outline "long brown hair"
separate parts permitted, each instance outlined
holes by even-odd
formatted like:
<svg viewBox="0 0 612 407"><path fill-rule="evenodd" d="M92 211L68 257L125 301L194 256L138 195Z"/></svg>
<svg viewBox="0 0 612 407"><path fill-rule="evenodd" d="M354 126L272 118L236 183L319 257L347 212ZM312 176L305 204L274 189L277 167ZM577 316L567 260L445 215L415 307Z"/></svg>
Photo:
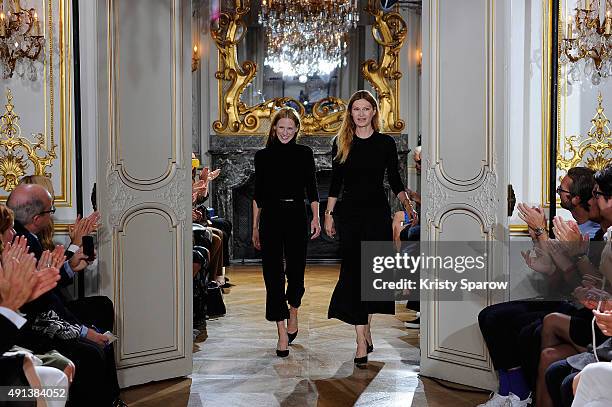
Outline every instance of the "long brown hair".
<svg viewBox="0 0 612 407"><path fill-rule="evenodd" d="M279 120L283 118L287 118L292 120L296 126L296 131L295 135L292 140L289 141L289 143L296 143L299 133L301 125L300 117L298 113L295 109L291 107L285 106L278 110L274 115L271 122L270 129L268 135L264 139L264 144L267 148L277 142L276 127Z"/></svg>
<svg viewBox="0 0 612 407"><path fill-rule="evenodd" d="M37 236L44 250L51 250L51 251L55 249L55 243L53 242L54 228L54 222L52 218L51 218L48 226L44 229L38 232ZM54 194L54 191L51 179L45 176L39 175L29 175L22 178L19 183L22 184L35 184L40 185L46 189L50 193L53 198Z"/></svg>
<svg viewBox="0 0 612 407"><path fill-rule="evenodd" d="M356 126L351 113L354 102L358 100L363 99L369 102L375 111L371 124L374 131L379 131L380 127L380 117L378 103L372 94L366 90L359 90L352 95L349 101L342 124L336 139L338 149L335 157L340 163L344 163L348 157L355 132Z"/></svg>
<svg viewBox="0 0 612 407"><path fill-rule="evenodd" d="M4 204L0 204L0 234L2 234L10 228L12 228L14 223L14 215L13 211ZM0 239L0 252L1 254L4 248L2 242Z"/></svg>

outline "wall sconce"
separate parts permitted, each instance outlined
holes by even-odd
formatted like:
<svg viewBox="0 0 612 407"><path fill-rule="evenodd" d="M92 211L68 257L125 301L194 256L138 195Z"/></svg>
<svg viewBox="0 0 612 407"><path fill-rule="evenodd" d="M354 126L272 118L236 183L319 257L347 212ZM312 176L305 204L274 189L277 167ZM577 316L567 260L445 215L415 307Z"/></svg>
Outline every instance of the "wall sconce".
<svg viewBox="0 0 612 407"><path fill-rule="evenodd" d="M34 62L43 60L44 38L37 12L34 8L22 9L19 0L0 0L0 68L3 78L7 79L12 77L17 65L21 65L17 71L18 75L23 76L27 74L27 78L34 81L38 78ZM24 64L26 59L30 61L27 68Z"/></svg>
<svg viewBox="0 0 612 407"><path fill-rule="evenodd" d="M196 45L195 44L193 48L192 61L192 67L191 65L192 72L196 71L198 68L200 59L198 51L198 46Z"/></svg>

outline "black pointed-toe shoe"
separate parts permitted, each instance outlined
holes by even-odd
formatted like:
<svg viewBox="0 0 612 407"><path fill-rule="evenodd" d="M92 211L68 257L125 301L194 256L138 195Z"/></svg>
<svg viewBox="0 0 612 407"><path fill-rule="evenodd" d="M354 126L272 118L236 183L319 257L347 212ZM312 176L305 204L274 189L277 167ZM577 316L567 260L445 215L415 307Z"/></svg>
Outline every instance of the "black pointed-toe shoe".
<svg viewBox="0 0 612 407"><path fill-rule="evenodd" d="M289 353L289 350L280 350L276 349L276 355L279 357L283 358L288 357Z"/></svg>
<svg viewBox="0 0 612 407"><path fill-rule="evenodd" d="M359 368L366 368L367 366L368 359L367 354L366 356L354 358L354 364Z"/></svg>
<svg viewBox="0 0 612 407"><path fill-rule="evenodd" d="M367 345L367 352L368 354L373 352L374 349L373 344L374 343L370 344L370 343L366 341Z"/></svg>
<svg viewBox="0 0 612 407"><path fill-rule="evenodd" d="M289 333L288 331L288 343L291 344L293 340L297 337L298 331L297 329L294 333Z"/></svg>

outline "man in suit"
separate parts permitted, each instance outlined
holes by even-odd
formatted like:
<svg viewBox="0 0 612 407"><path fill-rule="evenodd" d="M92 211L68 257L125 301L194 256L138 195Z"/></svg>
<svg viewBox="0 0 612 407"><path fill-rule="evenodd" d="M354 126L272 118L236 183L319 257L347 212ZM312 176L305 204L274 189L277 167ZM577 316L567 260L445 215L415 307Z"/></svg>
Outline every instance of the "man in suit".
<svg viewBox="0 0 612 407"><path fill-rule="evenodd" d="M24 309L28 314L28 319L35 315L31 325L39 330L32 329L22 336L21 343L28 348L41 353L51 349L56 349L73 361L76 366L75 379L71 388L69 404L97 406L124 405L119 398L119 390L114 359L113 346L108 344L108 339L100 332L113 331L114 311L112 303L107 297L97 296L83 298L69 302L58 290L59 286L65 286L71 283L76 272L83 270L88 265L85 256L80 249L67 254L70 258L60 269L61 278L58 287L29 304ZM46 189L36 184L20 184L11 192L6 204L15 213L15 229L18 235L26 237L30 250L39 259L43 250L36 234L48 226L55 210L52 197ZM70 332L63 336L70 336L69 340L58 336L50 337L49 332L61 331L60 327L70 327ZM75 339L72 334L75 326L80 332ZM49 324L49 329L40 328L41 322Z"/></svg>
<svg viewBox="0 0 612 407"><path fill-rule="evenodd" d="M55 211L52 198L48 191L40 185L29 184L17 186L11 193L7 201L7 206L15 212L15 229L17 236L23 235L27 239L30 252L32 252L38 260L44 250L36 234L47 227L50 223L52 215ZM73 283L75 274L85 269L88 264L85 256L79 248L70 246L66 253L68 259L60 269L61 280L54 292L68 310L81 321L105 331L112 331L114 323L114 311L112 302L106 296L93 296L71 301L59 291L59 287L65 287Z"/></svg>

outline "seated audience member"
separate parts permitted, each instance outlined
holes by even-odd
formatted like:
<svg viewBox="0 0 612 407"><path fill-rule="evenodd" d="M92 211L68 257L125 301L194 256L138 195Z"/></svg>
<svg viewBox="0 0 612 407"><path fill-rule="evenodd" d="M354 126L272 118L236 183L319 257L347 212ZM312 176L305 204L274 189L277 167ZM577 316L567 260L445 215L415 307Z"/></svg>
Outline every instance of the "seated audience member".
<svg viewBox="0 0 612 407"><path fill-rule="evenodd" d="M597 362L586 366L574 379L573 384L575 393L573 405L583 407L608 407L612 405L612 386L609 385L612 381L612 363L608 362Z"/></svg>
<svg viewBox="0 0 612 407"><path fill-rule="evenodd" d="M22 237L13 243L15 237L14 224L14 216L12 211L4 205L0 205L0 253L1 255L6 247L8 252L4 254L6 258L10 258L16 249L25 251L25 239ZM69 382L72 382L75 368L74 364L67 358L55 351L48 352L44 354L33 355L27 349L14 346L8 351L5 351L5 355L9 354L14 355L22 353L35 360L44 366L56 368L64 372ZM54 273L47 270L47 275L50 273L59 280L59 273ZM53 288L57 285L53 283ZM48 252L47 256L51 254Z"/></svg>
<svg viewBox="0 0 612 407"><path fill-rule="evenodd" d="M97 230L97 225L100 219L100 214L96 210L95 199L92 199L92 204L94 208L94 213L83 219L79 214L74 224L70 225L69 230L70 244L66 252L66 256L69 257L76 252L82 243L82 237L91 234ZM46 227L39 231L36 236L44 250L55 250L55 243L53 242L54 226L53 218L51 218ZM20 180L20 184L34 184L42 186L54 197L54 189L51 181L48 177L36 175L25 176ZM92 193L92 197L95 198L95 184Z"/></svg>
<svg viewBox="0 0 612 407"><path fill-rule="evenodd" d="M612 235L612 164L595 174L595 185L593 192L594 204L597 205L602 219L601 226L606 232L603 238L606 240L597 269L590 260L590 251L588 256L583 252L576 255L578 265L581 269L598 271L606 280L606 286L600 278L598 288L585 286L579 290L587 295L583 302L587 310L599 308L602 312L593 311L597 325L603 336L611 336L610 311L612 311L612 296L609 291L609 282L612 277L612 249L610 235ZM573 396L572 383L578 372L588 365L597 361L592 351L574 355L552 363L545 372L546 388L543 392L545 405L571 405ZM583 324L581 334L590 341L595 340L593 346L597 346L597 353L599 360L612 360L612 342L609 338L602 343L600 336L596 332L594 340L590 324ZM557 349L574 345L570 339L566 343L557 344ZM560 229L560 233L570 233L575 230ZM581 248L581 244L573 247Z"/></svg>
<svg viewBox="0 0 612 407"><path fill-rule="evenodd" d="M221 287L226 285L224 260L229 249L228 245L229 241L226 237L227 233L222 230L215 227L213 222L208 216L208 209L201 203L208 198L208 192L209 182L214 179L220 174L220 170L209 172L208 167L204 167L199 177L199 181L195 181L195 167L192 174L193 178L193 190L192 201L195 207L192 212L192 217L193 221L201 224L212 232L212 246L210 249L210 280L217 282Z"/></svg>
<svg viewBox="0 0 612 407"><path fill-rule="evenodd" d="M208 184L220 175L220 169L217 169L211 172L208 167L204 167L200 175L200 181L204 181L205 186L205 190L198 195L198 199L194 203L198 209L201 215L200 221L216 229L222 233L216 232L223 240L224 249L223 256L223 267L228 267L230 263L229 257L230 253L229 248L229 243L231 239L232 231L232 224L224 218L217 216L210 216L209 212L214 212L214 209L208 208L204 203L208 198ZM192 173L192 177L195 182L196 168L193 168ZM193 159L197 160L194 154L192 154ZM230 281L226 277L225 280Z"/></svg>
<svg viewBox="0 0 612 407"><path fill-rule="evenodd" d="M2 258L0 269L0 333L0 354L4 354L11 349L17 340L19 330L26 323L26 319L20 315L19 310L23 304L36 298L55 287L60 277L57 268L46 268L35 273L35 259L30 255L25 254L25 247L22 243L16 251L12 251L10 241L14 235L11 227L2 229L1 239L3 248L7 251ZM52 367L42 366L36 366L37 358L27 352L11 352L9 356L0 356L0 386L29 386L37 388L48 386L68 388L68 378L62 371ZM6 216L12 215L4 205L0 205L0 224L4 225L8 223ZM59 407L65 405L65 400L47 401L47 407Z"/></svg>
<svg viewBox="0 0 612 407"><path fill-rule="evenodd" d="M540 337L543 319L552 312L571 314L577 310L569 301L553 301L521 300L497 304L485 308L479 315L479 325L495 367L498 371L500 383L499 393L494 396L487 405L503 402L514 394L524 402L536 385L539 358L541 350ZM528 253L522 253L527 265L535 271L546 276L550 284L567 283L565 279L574 277L562 272L566 269L558 264L564 256L551 256L547 251L553 244L549 242L546 230L546 219L543 209L518 204L519 216L528 225L530 235L534 243L535 257ZM586 168L576 167L569 170L557 191L561 199L561 206L569 210L576 221L580 231L593 237L595 228L593 222L599 221L599 211L588 203L592 197L592 189L594 184L593 171ZM515 352L508 352L509 349L519 350Z"/></svg>
<svg viewBox="0 0 612 407"><path fill-rule="evenodd" d="M421 198L420 194L407 188L406 192L412 207L414 207L412 203L416 203L416 209L409 213L405 209L394 214L392 224L394 245L397 251L407 252L412 255L418 255L420 251L418 241L420 241L420 219L419 221ZM417 287L416 292L408 294L415 299L407 301L406 308L416 312L416 319L404 322L405 327L413 329L420 329L420 310L419 291ZM414 151L413 155L413 159L418 177L418 183L420 186L421 160L421 146L417 146ZM418 280L418 276L415 272L414 278Z"/></svg>
<svg viewBox="0 0 612 407"><path fill-rule="evenodd" d="M77 372L70 390L69 404L74 406L87 405L109 406L114 405L124 405L120 398L112 343L100 332L113 331L114 313L112 304L107 297L90 297L68 302L61 298L56 288L24 306L28 321L18 343L37 353L43 353L55 349L75 363ZM47 226L54 209L50 193L38 184L20 184L9 195L7 204L15 213L15 225L17 233L26 237L31 252L38 258L42 260L45 255L36 234ZM69 261L63 262L63 247L58 246L59 256L55 256L52 262L61 268L60 284L70 284L74 273L84 269L87 264L86 257L80 248Z"/></svg>

